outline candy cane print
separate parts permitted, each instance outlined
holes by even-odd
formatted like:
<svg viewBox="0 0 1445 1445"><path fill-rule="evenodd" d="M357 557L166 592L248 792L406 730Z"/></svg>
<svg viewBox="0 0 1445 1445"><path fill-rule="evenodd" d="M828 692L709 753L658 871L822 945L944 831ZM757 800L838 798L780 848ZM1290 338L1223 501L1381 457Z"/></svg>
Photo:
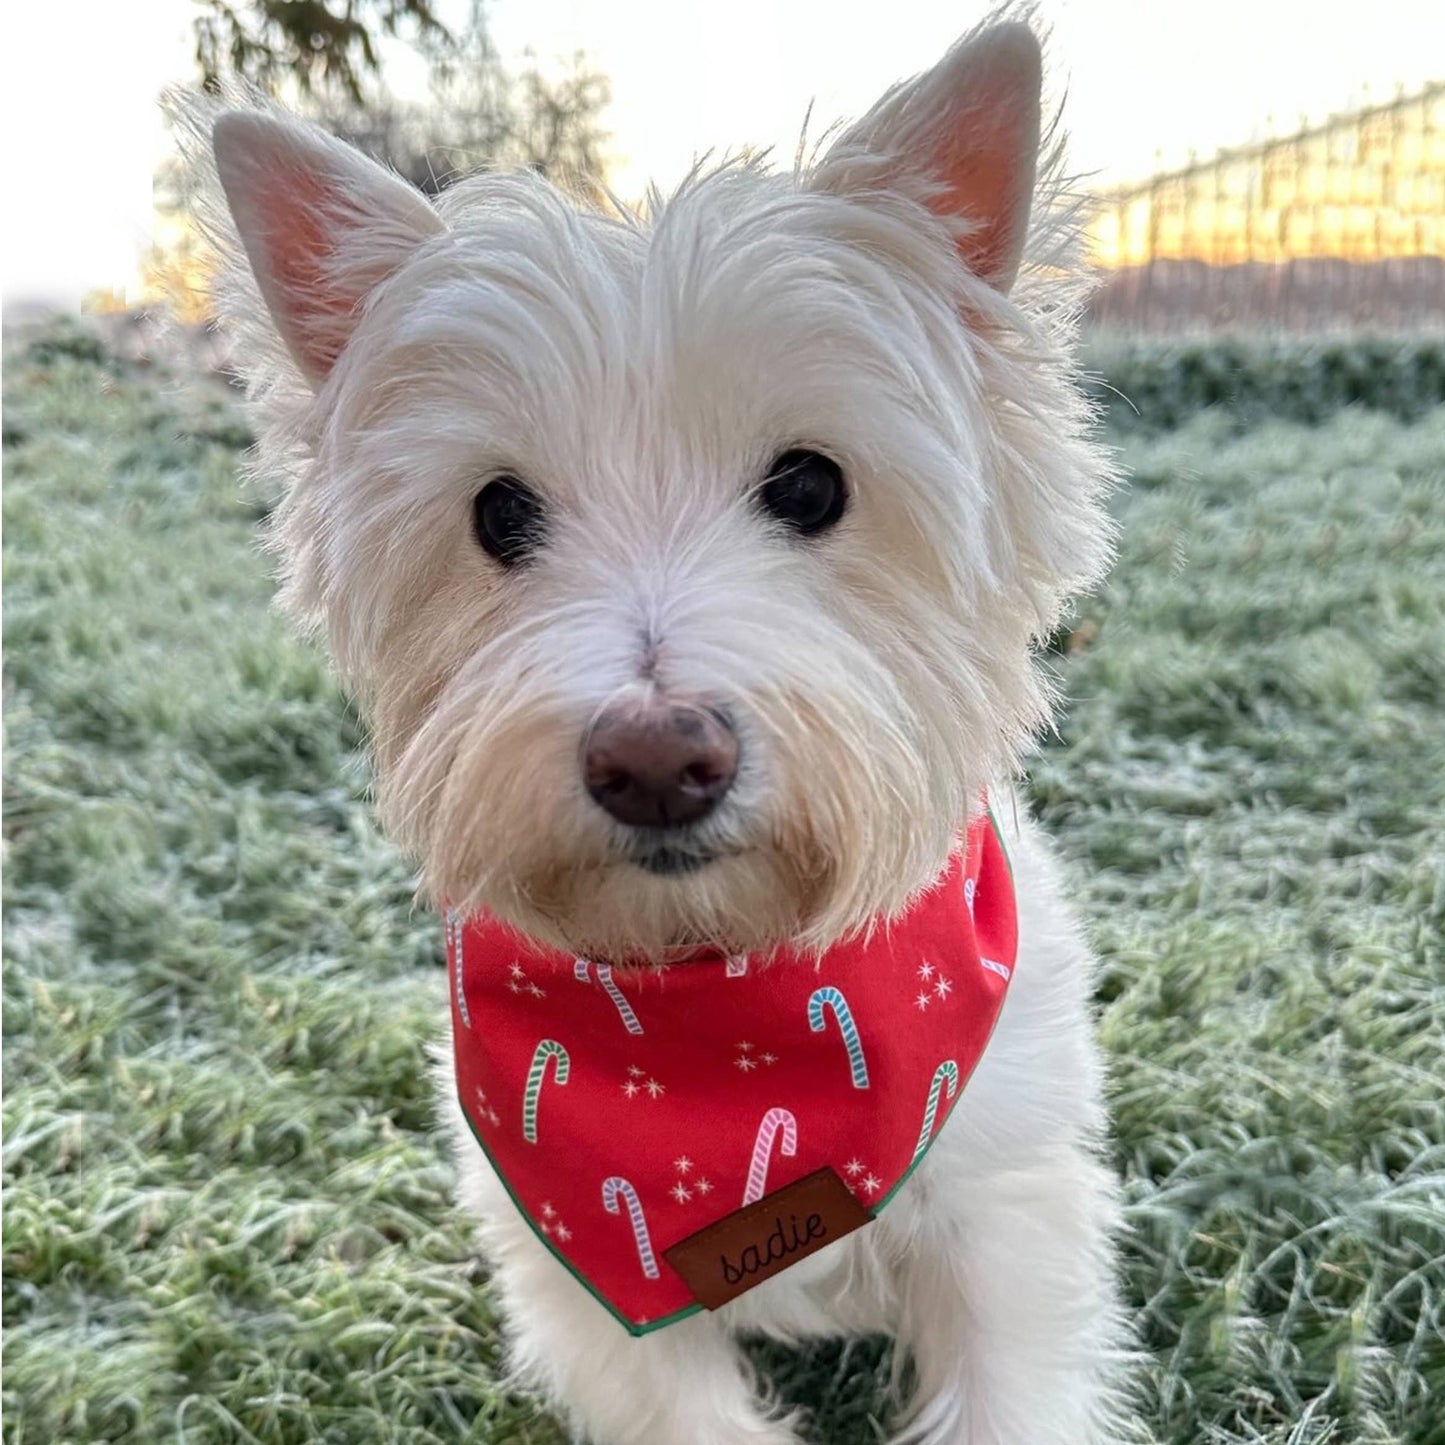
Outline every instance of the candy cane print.
<svg viewBox="0 0 1445 1445"><path fill-rule="evenodd" d="M454 984L460 1018L467 1029L471 1028L469 1013L464 990L463 928L454 910L448 909L445 913L446 940L454 960Z"/></svg>
<svg viewBox="0 0 1445 1445"><path fill-rule="evenodd" d="M794 1115L785 1108L775 1107L767 1111L760 1124L756 1137L743 1199L744 1206L753 1203L763 1197L774 1142L780 1130L782 1134L780 1152L783 1157L794 1157L797 1144L797 1127Z"/></svg>
<svg viewBox="0 0 1445 1445"><path fill-rule="evenodd" d="M808 1018L811 1031L820 1033L826 1026L824 1007L831 1007L840 1029L847 1050L854 1088L862 1089L869 1088L869 1078L860 1038L848 1004L842 993L836 987L828 986L816 990L808 1001Z"/></svg>
<svg viewBox="0 0 1445 1445"><path fill-rule="evenodd" d="M635 1035L643 1033L643 1028L630 1004L613 980L611 965L598 964L597 969L597 978L614 1003L628 1032Z"/></svg>
<svg viewBox="0 0 1445 1445"><path fill-rule="evenodd" d="M597 978L615 1005L627 1031L639 1036L644 1030L629 1002L613 980L611 965L597 964ZM579 958L574 961L574 976L580 981L589 981L589 960Z"/></svg>
<svg viewBox="0 0 1445 1445"><path fill-rule="evenodd" d="M619 1198L625 1199L642 1271L646 1278L655 1280L660 1276L645 1218L636 1192L632 1184L624 1178L614 1176L606 1179L602 1187L603 1204L609 1213L620 1214Z"/></svg>
<svg viewBox="0 0 1445 1445"><path fill-rule="evenodd" d="M524 1095L523 1116L523 1134L528 1143L537 1143L537 1114L539 1097L549 1059L555 1060L555 1080L558 1085L565 1085L568 1080L570 1061L566 1048L554 1040L544 1039L537 1045L529 1071Z"/></svg>
<svg viewBox="0 0 1445 1445"><path fill-rule="evenodd" d="M916 1162L928 1147L934 1130L941 1093L946 1083L948 1096L951 1101L958 1089L959 1073L956 1063L950 1059L939 1064L933 1075L920 1133L911 1161Z"/></svg>

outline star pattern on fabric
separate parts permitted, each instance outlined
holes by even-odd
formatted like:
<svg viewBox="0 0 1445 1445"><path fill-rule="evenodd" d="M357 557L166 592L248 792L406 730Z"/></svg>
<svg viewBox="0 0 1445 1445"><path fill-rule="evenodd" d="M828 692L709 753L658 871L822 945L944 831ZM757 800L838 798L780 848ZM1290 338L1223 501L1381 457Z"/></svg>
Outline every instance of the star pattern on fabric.
<svg viewBox="0 0 1445 1445"><path fill-rule="evenodd" d="M644 1087L652 1099L660 1097L665 1091L665 1086L656 1079L649 1077Z"/></svg>
<svg viewBox="0 0 1445 1445"><path fill-rule="evenodd" d="M672 1197L679 1203L686 1203L692 1201L692 1193L680 1179L669 1191Z"/></svg>
<svg viewBox="0 0 1445 1445"><path fill-rule="evenodd" d="M543 1235L565 1243L572 1238L572 1232L563 1221L554 1206L549 1202L543 1202L539 1211L542 1217L538 1226Z"/></svg>
<svg viewBox="0 0 1445 1445"><path fill-rule="evenodd" d="M920 1011L926 1011L933 999L931 994L921 991L915 998L914 1002Z"/></svg>
<svg viewBox="0 0 1445 1445"><path fill-rule="evenodd" d="M540 1000L545 997L545 990L529 979L520 963L514 960L507 970L509 977L506 983L507 990L511 993L519 996L525 993Z"/></svg>
<svg viewBox="0 0 1445 1445"><path fill-rule="evenodd" d="M735 1062L736 1067L743 1072L750 1072L754 1070L759 1066L757 1060L748 1055L741 1055Z"/></svg>
<svg viewBox="0 0 1445 1445"><path fill-rule="evenodd" d="M931 963L926 961L919 966L917 971L919 976L926 982L930 980L936 971L935 966Z"/></svg>
<svg viewBox="0 0 1445 1445"><path fill-rule="evenodd" d="M641 1086L634 1078L630 1078L622 1082L621 1087L625 1095L629 1098L635 1098L641 1091Z"/></svg>
<svg viewBox="0 0 1445 1445"><path fill-rule="evenodd" d="M711 1192L714 1187L708 1179L704 1177L699 1177L695 1181L693 1186L698 1195L705 1196Z"/></svg>
<svg viewBox="0 0 1445 1445"><path fill-rule="evenodd" d="M950 980L945 976L940 975L935 984L934 989L936 996L940 999L944 999L951 993L953 986Z"/></svg>
<svg viewBox="0 0 1445 1445"><path fill-rule="evenodd" d="M758 1056L764 1065L771 1065L777 1061L777 1056L768 1051Z"/></svg>
<svg viewBox="0 0 1445 1445"><path fill-rule="evenodd" d="M876 1196L883 1187L883 1180L868 1166L854 1155L843 1167L843 1172L846 1177L847 1187L857 1196L861 1198Z"/></svg>
<svg viewBox="0 0 1445 1445"><path fill-rule="evenodd" d="M693 1167L692 1161L685 1155L678 1157L674 1162L674 1167L680 1173L686 1175Z"/></svg>

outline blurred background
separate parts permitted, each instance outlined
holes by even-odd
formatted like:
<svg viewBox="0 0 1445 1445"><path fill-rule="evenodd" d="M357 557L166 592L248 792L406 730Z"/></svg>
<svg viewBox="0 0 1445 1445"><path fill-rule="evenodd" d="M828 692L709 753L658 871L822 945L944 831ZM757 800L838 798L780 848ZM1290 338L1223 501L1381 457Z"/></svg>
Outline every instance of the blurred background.
<svg viewBox="0 0 1445 1445"><path fill-rule="evenodd" d="M966 9L918 0L876 8L741 0L724 14L642 0L597 5L578 0L305 0L155 0L124 6L93 3L13 6L6 19L3 100L11 192L37 223L5 228L3 296L10 309L57 305L118 313L168 302L199 319L204 295L157 97L164 85L244 75L326 122L430 190L483 162L532 164L552 174L587 173L634 201L649 182L673 186L700 154L760 147L790 162L807 118L812 136L864 108L892 81L926 67L972 18ZM1349 26L1326 18L1308 0L1226 1L1202 11L1127 0L1053 0L1040 11L1053 30L1056 99L1066 94L1074 167L1101 205L1091 231L1091 255L1108 280L1094 306L1100 323L1161 333L1262 322L1295 328L1438 325L1445 310L1445 80L1445 17L1431 0L1384 0ZM52 58L65 54L67 76L58 86Z"/></svg>
<svg viewBox="0 0 1445 1445"><path fill-rule="evenodd" d="M258 535L276 500L263 478L244 483L250 433L206 299L208 269L157 99L163 86L247 77L434 191L477 163L534 166L565 187L602 177L624 201L680 181L698 153L770 148L789 166L806 118L813 137L936 60L984 7L935 1L741 0L713 7L636 0L11 0L0 21L0 107L8 203L0 234L4 345L4 1442L25 1445L102 1441L562 1444L563 1426L509 1384L498 1321L435 1116L428 1048L445 1034L442 931L372 818L364 729L317 647L278 617ZM1118 565L1048 643L1064 708L1028 771L1028 801L1056 840L1101 959L1095 1002L1109 1066L1110 1158L1123 1184L1123 1297L1141 1341L1127 1445L1445 1445L1445 338L1445 9L1438 0L1378 0L1346 10L1313 0L1040 0L1081 186L1096 198L1088 248L1100 282L1086 320L1084 385L1121 467ZM820 1445L880 1445L895 1419L886 1340L754 1353Z"/></svg>

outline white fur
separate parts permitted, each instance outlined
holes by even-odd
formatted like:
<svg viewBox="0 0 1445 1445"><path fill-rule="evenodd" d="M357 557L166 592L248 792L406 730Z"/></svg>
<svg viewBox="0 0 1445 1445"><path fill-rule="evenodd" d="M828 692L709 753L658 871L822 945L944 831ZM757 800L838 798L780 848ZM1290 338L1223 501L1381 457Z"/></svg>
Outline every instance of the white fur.
<svg viewBox="0 0 1445 1445"><path fill-rule="evenodd" d="M641 213L586 214L534 177L484 175L456 186L431 211L389 177L301 123L256 106L216 122L216 147L235 230L217 207L217 235L233 260L225 289L260 420L259 469L286 487L273 535L291 611L321 631L371 719L383 817L421 863L423 891L462 907L485 906L541 939L576 950L633 956L701 942L753 950L782 940L819 947L897 913L938 872L985 784L1007 819L1003 792L1051 700L1030 650L1108 559L1107 463L1088 441L1070 361L1079 292L1073 214L1053 147L1037 165L1037 47L1016 21L976 33L793 175L741 161L700 173ZM935 1148L878 1222L720 1310L632 1340L531 1236L452 1108L463 1186L508 1315L516 1368L599 1445L700 1445L797 1439L761 1402L734 1341L746 1330L793 1338L862 1329L892 1330L913 1355L920 1389L900 1439L931 1445L1083 1445L1115 1439L1110 1381L1122 1337L1112 1286L1113 1185L1097 1157L1101 1078L1089 1022L1089 957L1039 838L1026 821L1012 831L1023 940L1015 981L995 1037ZM652 694L722 700L736 721L743 757L736 786L693 836L716 860L688 876L654 877L621 856L626 831L590 801L578 772L579 742L590 721L619 698ZM850 506L838 528L806 541L761 516L755 494L771 458L796 445L823 449L845 468ZM528 566L503 570L475 544L469 510L479 486L501 472L525 478L549 508L546 543ZM970 140L1005 161L1003 186L967 182ZM213 116L192 111L195 134L209 137Z"/></svg>

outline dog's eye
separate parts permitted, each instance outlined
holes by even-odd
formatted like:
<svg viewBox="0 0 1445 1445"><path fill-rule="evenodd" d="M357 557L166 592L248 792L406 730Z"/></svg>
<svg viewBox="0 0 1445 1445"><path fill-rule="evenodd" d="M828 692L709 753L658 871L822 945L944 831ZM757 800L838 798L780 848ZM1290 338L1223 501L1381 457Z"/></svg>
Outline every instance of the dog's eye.
<svg viewBox="0 0 1445 1445"><path fill-rule="evenodd" d="M478 542L485 551L504 565L514 565L523 561L543 540L545 516L542 501L524 484L512 476L501 476L489 481L476 495L473 506L474 529Z"/></svg>
<svg viewBox="0 0 1445 1445"><path fill-rule="evenodd" d="M842 470L835 461L817 452L798 449L782 453L772 463L759 494L761 505L768 514L802 535L812 535L826 530L840 519L846 507L847 492Z"/></svg>

